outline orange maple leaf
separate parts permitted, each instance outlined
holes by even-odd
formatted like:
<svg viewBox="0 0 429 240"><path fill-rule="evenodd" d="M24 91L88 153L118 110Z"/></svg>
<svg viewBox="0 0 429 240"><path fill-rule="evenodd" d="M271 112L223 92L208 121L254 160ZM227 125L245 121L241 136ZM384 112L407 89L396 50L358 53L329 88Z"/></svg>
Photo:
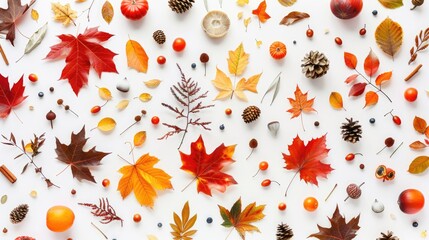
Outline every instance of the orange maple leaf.
<svg viewBox="0 0 429 240"><path fill-rule="evenodd" d="M263 23L267 21L267 20L271 18L271 16L266 13L267 4L265 0L259 4L258 8L253 10L252 13L253 14L257 16L258 16L259 21Z"/></svg>
<svg viewBox="0 0 429 240"><path fill-rule="evenodd" d="M283 153L283 158L285 161L286 165L284 168L288 170L296 170L295 174L288 186L286 192L285 196L293 180L299 172L300 176L300 179L305 181L306 183L310 183L318 186L317 177L321 177L326 178L329 173L333 170L330 166L331 165L320 162L327 157L330 150L326 148L326 135L323 135L322 137L310 140L305 146L304 142L298 137L300 136L295 137L291 145L288 145L289 155Z"/></svg>
<svg viewBox="0 0 429 240"><path fill-rule="evenodd" d="M223 144L217 147L211 154L207 154L201 134L196 142L191 143L191 154L189 155L180 152L181 159L183 164L181 169L193 175L194 179L187 187L193 182L197 180L197 191L202 192L210 196L211 196L211 189L213 188L221 192L225 192L227 187L233 184L238 184L233 177L221 171L225 166L235 162L232 158L236 145L226 146Z"/></svg>
<svg viewBox="0 0 429 240"><path fill-rule="evenodd" d="M252 223L263 219L265 216L263 212L265 208L265 205L261 205L257 206L255 202L250 204L246 206L242 212L242 207L241 198L239 198L234 204L230 210L228 210L222 206L218 205L220 212L221 216L224 221L221 225L229 228L234 227L239 234L242 239L245 240L245 233L254 231L259 232L259 228L251 224Z"/></svg>
<svg viewBox="0 0 429 240"><path fill-rule="evenodd" d="M314 98L307 100L307 96L308 92L307 91L304 95L297 84L296 89L294 93L295 95L295 99L289 98L288 99L292 107L292 108L286 111L292 113L292 115L291 119L296 117L301 116L301 121L304 132L305 131L303 123L302 114L302 112L307 112L317 111L312 107L314 103Z"/></svg>
<svg viewBox="0 0 429 240"><path fill-rule="evenodd" d="M136 198L138 202L142 205L150 207L154 207L154 202L157 195L156 189L157 190L173 189L170 181L171 177L166 173L162 170L154 167L155 164L159 162L159 159L148 154L145 154L140 157L134 165L128 165L123 167L118 171L123 174L123 175L119 182L117 190L120 191L122 198L126 197L133 191Z"/></svg>

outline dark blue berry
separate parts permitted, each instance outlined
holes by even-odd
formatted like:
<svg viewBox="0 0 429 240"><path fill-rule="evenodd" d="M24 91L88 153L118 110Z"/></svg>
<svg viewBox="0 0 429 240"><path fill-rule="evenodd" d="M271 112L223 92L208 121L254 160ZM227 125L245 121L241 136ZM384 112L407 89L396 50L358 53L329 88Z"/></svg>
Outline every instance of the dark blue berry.
<svg viewBox="0 0 429 240"><path fill-rule="evenodd" d="M225 128L224 124L221 124L219 127L220 130L224 130Z"/></svg>
<svg viewBox="0 0 429 240"><path fill-rule="evenodd" d="M369 122L372 124L374 124L376 120L374 119L376 118L370 118Z"/></svg>
<svg viewBox="0 0 429 240"><path fill-rule="evenodd" d="M44 93L43 92L39 92L38 95L41 99L44 95Z"/></svg>
<svg viewBox="0 0 429 240"><path fill-rule="evenodd" d="M375 17L378 13L378 11L377 10L373 10L372 13Z"/></svg>
<svg viewBox="0 0 429 240"><path fill-rule="evenodd" d="M206 221L208 224L211 224L213 221L214 220L210 217L208 217Z"/></svg>
<svg viewBox="0 0 429 240"><path fill-rule="evenodd" d="M196 63L192 63L191 66L194 70L196 67Z"/></svg>
<svg viewBox="0 0 429 240"><path fill-rule="evenodd" d="M158 223L157 225L159 229L160 228L163 226L162 223Z"/></svg>
<svg viewBox="0 0 429 240"><path fill-rule="evenodd" d="M413 227L418 227L418 222L414 222L412 223Z"/></svg>
<svg viewBox="0 0 429 240"><path fill-rule="evenodd" d="M295 39L293 42L293 44L296 44L297 43Z"/></svg>

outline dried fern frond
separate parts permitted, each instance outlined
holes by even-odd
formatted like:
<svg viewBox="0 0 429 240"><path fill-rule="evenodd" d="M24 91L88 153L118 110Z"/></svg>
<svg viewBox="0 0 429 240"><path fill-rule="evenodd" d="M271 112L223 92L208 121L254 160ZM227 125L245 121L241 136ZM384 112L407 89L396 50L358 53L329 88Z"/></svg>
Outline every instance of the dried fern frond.
<svg viewBox="0 0 429 240"><path fill-rule="evenodd" d="M93 210L91 212L94 216L98 217L102 217L103 218L99 222L103 224L107 224L115 220L119 221L121 222L121 226L123 226L123 219L116 215L116 211L114 209L109 203L108 199L106 198L100 198L99 201L99 205L87 203L77 203L80 205L84 206L89 207Z"/></svg>

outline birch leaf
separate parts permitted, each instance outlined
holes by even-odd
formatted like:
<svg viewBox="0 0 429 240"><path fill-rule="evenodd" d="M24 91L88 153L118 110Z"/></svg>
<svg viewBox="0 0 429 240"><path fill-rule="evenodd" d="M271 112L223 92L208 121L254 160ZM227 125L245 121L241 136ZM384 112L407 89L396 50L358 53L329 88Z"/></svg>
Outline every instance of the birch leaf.
<svg viewBox="0 0 429 240"><path fill-rule="evenodd" d="M112 4L108 1L107 1L103 4L102 11L102 16L105 21L106 21L109 25L112 20L114 15L114 10Z"/></svg>
<svg viewBox="0 0 429 240"><path fill-rule="evenodd" d="M108 132L113 130L116 126L116 122L113 118L107 117L102 119L101 119L98 124L97 127L100 131L104 132Z"/></svg>
<svg viewBox="0 0 429 240"><path fill-rule="evenodd" d="M148 60L149 60L148 56L143 48L138 42L133 40L129 40L126 45L126 53L128 66L140 72L146 73L148 68Z"/></svg>
<svg viewBox="0 0 429 240"><path fill-rule="evenodd" d="M284 6L289 7L291 6L297 2L297 0L278 0L280 4Z"/></svg>
<svg viewBox="0 0 429 240"><path fill-rule="evenodd" d="M249 62L248 60L249 58L249 54L247 54L244 50L243 44L241 43L236 49L235 51L229 51L228 65L229 71L230 73L236 75L234 76L238 76L242 74L246 68Z"/></svg>
<svg viewBox="0 0 429 240"><path fill-rule="evenodd" d="M112 99L112 95L110 90L106 88L102 87L103 88L99 88L98 92L101 99L108 101Z"/></svg>
<svg viewBox="0 0 429 240"><path fill-rule="evenodd" d="M124 110L128 106L130 101L126 99L122 100L116 105L116 107L119 111L120 110Z"/></svg>
<svg viewBox="0 0 429 240"><path fill-rule="evenodd" d="M141 95L140 93L139 99L143 102L149 102L152 98L151 94L147 93L142 93Z"/></svg>
<svg viewBox="0 0 429 240"><path fill-rule="evenodd" d="M137 133L134 136L133 140L134 146L138 147L139 146L143 145L145 143L147 135L146 136L146 131L141 131Z"/></svg>
<svg viewBox="0 0 429 240"><path fill-rule="evenodd" d="M403 0L377 0L385 7L391 9L399 8L399 7L403 6Z"/></svg>
<svg viewBox="0 0 429 240"><path fill-rule="evenodd" d="M37 10L33 9L31 11L31 18L35 21L37 22L39 18L39 14Z"/></svg>
<svg viewBox="0 0 429 240"><path fill-rule="evenodd" d="M403 40L403 32L402 28L400 24L391 20L390 18L386 18L376 29L375 34L376 41L381 50L392 57L398 52L402 44Z"/></svg>
<svg viewBox="0 0 429 240"><path fill-rule="evenodd" d="M367 107L368 106L374 105L378 103L379 97L377 93L373 91L368 91L365 96L365 104L363 108Z"/></svg>
<svg viewBox="0 0 429 240"><path fill-rule="evenodd" d="M343 109L343 99L341 94L337 92L333 92L330 94L329 101L330 105L335 109Z"/></svg>
<svg viewBox="0 0 429 240"><path fill-rule="evenodd" d="M26 46L24 54L28 54L38 46L40 45L46 34L47 30L47 24L49 23L45 23L42 27L37 30L30 38Z"/></svg>
<svg viewBox="0 0 429 240"><path fill-rule="evenodd" d="M161 82L162 81L157 79L154 79L146 81L144 83L146 87L151 88L155 88L159 86Z"/></svg>

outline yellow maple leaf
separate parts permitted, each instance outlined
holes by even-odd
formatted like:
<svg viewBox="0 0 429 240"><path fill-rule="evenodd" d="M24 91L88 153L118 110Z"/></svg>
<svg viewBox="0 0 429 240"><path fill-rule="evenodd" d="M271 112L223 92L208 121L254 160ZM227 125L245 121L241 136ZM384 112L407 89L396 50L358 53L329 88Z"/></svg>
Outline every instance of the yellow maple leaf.
<svg viewBox="0 0 429 240"><path fill-rule="evenodd" d="M236 84L235 89L231 80L224 72L217 68L217 71L215 79L211 81L219 92L215 99L216 100L220 100L224 99L231 98L234 93L237 98L244 101L247 101L247 97L244 93L245 90L257 93L257 89L256 88L262 73L255 75L251 77L247 80L243 78Z"/></svg>
<svg viewBox="0 0 429 240"><path fill-rule="evenodd" d="M234 75L237 76L241 75L243 73L249 62L248 60L249 56L244 50L243 44L241 42L240 44L235 51L229 51L229 58L227 59L228 63L229 72Z"/></svg>
<svg viewBox="0 0 429 240"><path fill-rule="evenodd" d="M246 5L247 4L249 4L249 0L237 0L237 4L242 7Z"/></svg>
<svg viewBox="0 0 429 240"><path fill-rule="evenodd" d="M148 154L145 154L140 157L134 165L128 165L123 167L118 171L123 174L123 175L119 182L118 187L118 191L120 191L122 198L126 198L133 190L136 198L138 202L142 205L150 207L154 207L154 202L157 195L156 190L160 190L173 189L170 181L171 177L166 173L162 170L154 167L155 164L159 162L159 159Z"/></svg>
<svg viewBox="0 0 429 240"><path fill-rule="evenodd" d="M63 5L58 2L59 3L52 3L51 6L52 10L54 13L54 19L57 21L62 22L65 27L71 23L76 26L76 24L73 20L77 18L77 12L72 9L71 10L70 4Z"/></svg>
<svg viewBox="0 0 429 240"><path fill-rule="evenodd" d="M243 17L243 12L239 12L237 15L237 17L240 21Z"/></svg>
<svg viewBox="0 0 429 240"><path fill-rule="evenodd" d="M126 45L126 50L127 60L128 66L135 69L140 72L146 73L148 68L148 60L149 60L148 56L143 48L138 42L133 40L129 40Z"/></svg>

